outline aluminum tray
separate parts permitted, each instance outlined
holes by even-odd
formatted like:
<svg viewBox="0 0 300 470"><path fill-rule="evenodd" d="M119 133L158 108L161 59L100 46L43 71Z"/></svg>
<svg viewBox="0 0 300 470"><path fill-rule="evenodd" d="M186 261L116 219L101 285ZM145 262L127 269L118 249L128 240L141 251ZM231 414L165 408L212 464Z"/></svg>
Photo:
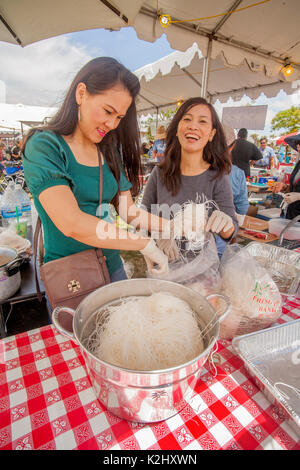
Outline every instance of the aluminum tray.
<svg viewBox="0 0 300 470"><path fill-rule="evenodd" d="M278 288L281 295L292 296L297 294L298 288L300 291L300 253L275 246L253 242L248 244L244 249L262 266L267 269Z"/></svg>
<svg viewBox="0 0 300 470"><path fill-rule="evenodd" d="M254 380L257 385L270 401L282 411L283 416L289 423L300 439L300 319L279 326L275 326L261 331L245 335L235 337L232 342L233 348L242 359L247 370Z"/></svg>

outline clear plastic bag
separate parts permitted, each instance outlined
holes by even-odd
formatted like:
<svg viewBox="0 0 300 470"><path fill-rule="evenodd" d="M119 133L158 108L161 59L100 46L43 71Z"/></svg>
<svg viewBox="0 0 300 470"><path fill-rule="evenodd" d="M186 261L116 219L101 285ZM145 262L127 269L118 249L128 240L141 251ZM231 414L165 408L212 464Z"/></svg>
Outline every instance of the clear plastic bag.
<svg viewBox="0 0 300 470"><path fill-rule="evenodd" d="M162 275L149 275L149 277L153 277L180 283L181 284L198 291L201 295L206 296L212 293L219 292L220 286L220 278L219 269L220 263L214 237L211 233L205 233L203 245L201 249L192 251L189 250L189 242L184 242L181 247L181 256L179 260L169 263L169 272Z"/></svg>
<svg viewBox="0 0 300 470"><path fill-rule="evenodd" d="M220 337L230 339L235 336L250 333L270 326L278 319L281 314L281 310L282 298L276 285L268 271L256 262L254 258L246 251L237 245L230 245L224 253L220 266L221 280L221 292L230 298L232 305L231 313L221 322Z"/></svg>

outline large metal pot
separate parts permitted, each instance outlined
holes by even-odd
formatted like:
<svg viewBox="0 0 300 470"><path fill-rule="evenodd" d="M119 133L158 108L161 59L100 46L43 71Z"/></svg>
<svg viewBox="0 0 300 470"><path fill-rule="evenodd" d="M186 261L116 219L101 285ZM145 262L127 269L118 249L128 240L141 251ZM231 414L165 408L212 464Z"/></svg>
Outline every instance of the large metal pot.
<svg viewBox="0 0 300 470"><path fill-rule="evenodd" d="M17 251L15 249L8 246L0 246L0 301L5 300L9 298L17 292L20 287L21 283L20 267L23 261L23 258L19 256Z"/></svg>
<svg viewBox="0 0 300 470"><path fill-rule="evenodd" d="M85 360L91 382L99 400L109 411L120 417L131 421L147 423L164 420L179 412L186 404L191 395L205 363L219 336L219 324L231 310L231 304L227 297L217 294L213 294L205 298L195 291L191 289L173 282L154 279L131 279L113 283L103 287L88 295L79 305L75 311L66 307L57 307L53 312L52 317L54 325L60 332L78 343ZM185 364L170 369L151 371L137 371L121 368L105 362L92 355L85 347L85 340L94 329L93 322L97 313L109 304L116 303L122 298L130 296L143 296L162 291L170 293L187 302L197 315L197 321L202 329L211 323L211 327L204 338L205 350L197 357ZM225 301L226 309L219 317L209 302L212 298L221 298Z"/></svg>

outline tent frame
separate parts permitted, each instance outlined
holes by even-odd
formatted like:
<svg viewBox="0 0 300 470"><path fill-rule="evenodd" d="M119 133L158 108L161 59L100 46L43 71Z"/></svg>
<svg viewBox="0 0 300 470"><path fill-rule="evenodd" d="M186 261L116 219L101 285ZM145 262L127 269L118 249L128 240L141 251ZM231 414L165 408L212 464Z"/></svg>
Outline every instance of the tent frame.
<svg viewBox="0 0 300 470"><path fill-rule="evenodd" d="M242 0L236 0L212 31L206 29L192 23L177 22L175 21L180 21L176 18L172 18L174 22L172 26L184 29L194 33L195 35L199 35L208 39L208 46L203 68L203 79L201 96L206 97L207 86L209 73L209 65L213 41L219 42L249 53L251 53L266 59L271 60L284 66L291 61L289 57L282 58L276 56L270 51L259 49L242 42L227 37L218 32L220 29L230 17L235 9L239 6ZM140 14L150 17L156 20L158 19L159 15L163 14L162 10L158 12L155 10L142 6L140 12ZM300 65L293 63L293 67L300 71Z"/></svg>

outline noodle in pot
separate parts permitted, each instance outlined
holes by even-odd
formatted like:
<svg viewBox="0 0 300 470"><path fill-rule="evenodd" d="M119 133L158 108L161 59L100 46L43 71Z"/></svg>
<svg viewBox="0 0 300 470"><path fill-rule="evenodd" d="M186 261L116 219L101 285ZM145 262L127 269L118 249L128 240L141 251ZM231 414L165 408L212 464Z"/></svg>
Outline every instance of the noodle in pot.
<svg viewBox="0 0 300 470"><path fill-rule="evenodd" d="M89 338L87 347L91 353L100 359L116 366L133 370L157 370L169 368L181 365L197 357L204 349L201 331L193 311L186 302L168 293L162 292L143 297L129 297L121 300L121 304L108 306L105 310L105 316L97 314L95 329Z"/></svg>

